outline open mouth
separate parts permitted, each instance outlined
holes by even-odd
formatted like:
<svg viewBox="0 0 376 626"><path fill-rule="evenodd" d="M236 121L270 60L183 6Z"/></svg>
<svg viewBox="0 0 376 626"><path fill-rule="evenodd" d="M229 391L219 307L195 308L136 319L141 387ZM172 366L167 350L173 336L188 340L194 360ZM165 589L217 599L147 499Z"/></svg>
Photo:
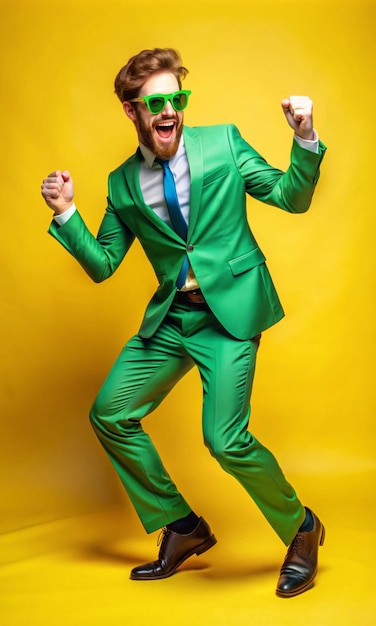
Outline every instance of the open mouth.
<svg viewBox="0 0 376 626"><path fill-rule="evenodd" d="M156 124L155 129L160 139L164 140L168 140L172 137L174 130L175 126L175 122L163 122L163 123Z"/></svg>

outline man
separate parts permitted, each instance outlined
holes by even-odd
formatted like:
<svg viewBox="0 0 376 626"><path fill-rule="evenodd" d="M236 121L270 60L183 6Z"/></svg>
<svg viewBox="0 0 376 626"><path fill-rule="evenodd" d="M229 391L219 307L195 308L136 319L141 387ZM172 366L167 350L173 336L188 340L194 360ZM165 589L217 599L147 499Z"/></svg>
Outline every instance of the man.
<svg viewBox="0 0 376 626"><path fill-rule="evenodd" d="M183 127L183 116L190 92L181 88L187 73L176 50L158 49L146 50L131 58L115 78L115 90L126 114L133 123L139 139L139 150L109 176L108 206L96 239L90 234L73 202L73 183L68 171L55 171L43 181L42 196L55 214L49 232L74 256L94 281L103 281L114 272L137 236L154 269L159 285L146 310L140 330L124 347L99 393L90 413L93 426L119 475L147 533L163 527L163 538L157 560L132 569L133 580L149 580L169 577L190 555L203 553L217 542L207 523L192 510L167 473L148 435L143 431L140 420L157 407L169 391L194 364L199 368L203 386L203 428L205 444L221 466L241 483L289 549L280 574L276 593L283 597L295 596L312 586L317 570L318 546L324 543L324 528L315 513L303 507L291 485L286 480L273 455L248 431L252 382L260 333L282 318L283 312L261 252L246 221L246 194L290 212L305 212L309 207L325 149L312 126L312 103L308 97L291 97L282 101L283 112L295 133L289 169L284 173L270 166L252 147L245 142L233 125L191 128Z"/></svg>

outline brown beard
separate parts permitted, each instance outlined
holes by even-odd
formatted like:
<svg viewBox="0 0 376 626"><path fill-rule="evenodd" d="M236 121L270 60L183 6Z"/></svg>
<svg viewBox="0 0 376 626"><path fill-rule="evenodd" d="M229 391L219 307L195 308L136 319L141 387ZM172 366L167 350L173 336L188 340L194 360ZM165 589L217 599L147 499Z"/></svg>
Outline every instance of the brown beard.
<svg viewBox="0 0 376 626"><path fill-rule="evenodd" d="M147 126L140 115L139 116L136 110L137 128L141 142L148 148L158 157L165 160L172 158L176 153L178 149L183 129L183 122L179 123L179 119L176 117L176 133L175 140L169 146L160 146L155 140L153 128Z"/></svg>

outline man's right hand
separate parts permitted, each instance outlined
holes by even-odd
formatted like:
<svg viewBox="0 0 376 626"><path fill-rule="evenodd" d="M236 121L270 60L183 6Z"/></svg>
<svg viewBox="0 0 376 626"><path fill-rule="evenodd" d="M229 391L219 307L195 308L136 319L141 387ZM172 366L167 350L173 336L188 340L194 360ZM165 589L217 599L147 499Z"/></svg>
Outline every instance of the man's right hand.
<svg viewBox="0 0 376 626"><path fill-rule="evenodd" d="M68 171L64 170L64 171L57 170L44 179L41 188L41 192L44 199L48 206L58 215L63 213L72 206L74 194L73 182Z"/></svg>

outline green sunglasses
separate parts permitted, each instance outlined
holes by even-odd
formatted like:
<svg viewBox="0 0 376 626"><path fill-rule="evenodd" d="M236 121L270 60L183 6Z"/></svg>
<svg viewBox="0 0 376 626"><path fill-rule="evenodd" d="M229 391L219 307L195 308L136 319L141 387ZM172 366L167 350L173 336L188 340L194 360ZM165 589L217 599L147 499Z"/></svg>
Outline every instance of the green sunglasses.
<svg viewBox="0 0 376 626"><path fill-rule="evenodd" d="M175 111L181 111L185 109L188 103L188 98L191 93L191 90L181 90L168 94L155 94L131 99L129 102L144 102L151 114L157 114L163 111L163 110L169 100Z"/></svg>

